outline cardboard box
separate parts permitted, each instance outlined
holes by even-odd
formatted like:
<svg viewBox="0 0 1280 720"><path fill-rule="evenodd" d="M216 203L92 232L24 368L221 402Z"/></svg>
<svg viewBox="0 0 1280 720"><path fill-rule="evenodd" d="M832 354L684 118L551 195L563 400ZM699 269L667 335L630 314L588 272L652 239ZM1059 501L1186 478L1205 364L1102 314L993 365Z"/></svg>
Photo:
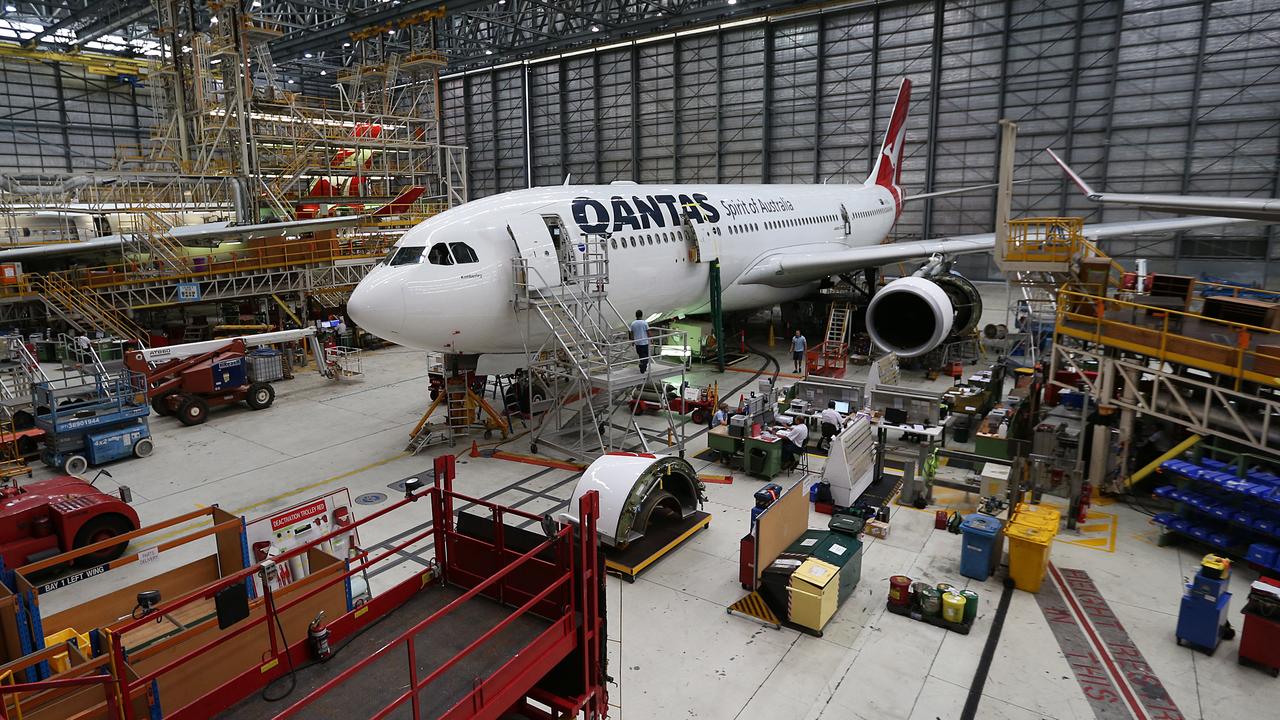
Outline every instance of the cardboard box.
<svg viewBox="0 0 1280 720"><path fill-rule="evenodd" d="M788 616L791 622L816 630L822 629L838 607L838 584L839 568L811 557L803 563L791 576L789 589Z"/></svg>
<svg viewBox="0 0 1280 720"><path fill-rule="evenodd" d="M882 539L888 538L889 530L889 523L873 519L867 521L864 528L865 533L874 537Z"/></svg>

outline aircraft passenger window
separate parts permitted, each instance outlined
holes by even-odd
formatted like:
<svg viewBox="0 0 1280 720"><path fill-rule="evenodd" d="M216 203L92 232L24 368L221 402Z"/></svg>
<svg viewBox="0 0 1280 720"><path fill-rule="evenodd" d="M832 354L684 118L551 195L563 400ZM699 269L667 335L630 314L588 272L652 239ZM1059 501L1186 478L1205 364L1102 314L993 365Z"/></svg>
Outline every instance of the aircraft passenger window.
<svg viewBox="0 0 1280 720"><path fill-rule="evenodd" d="M437 265L451 265L455 263L449 252L448 246L444 243L435 243L428 252L427 258L429 263Z"/></svg>
<svg viewBox="0 0 1280 720"><path fill-rule="evenodd" d="M397 249L392 256L388 264L392 266L415 264L419 262L425 248L421 246L405 246Z"/></svg>
<svg viewBox="0 0 1280 720"><path fill-rule="evenodd" d="M478 257L472 248L465 243L457 242L455 243L450 243L449 247L455 260L459 264L478 263Z"/></svg>
<svg viewBox="0 0 1280 720"><path fill-rule="evenodd" d="M611 248L615 250L618 248L617 238L611 238Z"/></svg>

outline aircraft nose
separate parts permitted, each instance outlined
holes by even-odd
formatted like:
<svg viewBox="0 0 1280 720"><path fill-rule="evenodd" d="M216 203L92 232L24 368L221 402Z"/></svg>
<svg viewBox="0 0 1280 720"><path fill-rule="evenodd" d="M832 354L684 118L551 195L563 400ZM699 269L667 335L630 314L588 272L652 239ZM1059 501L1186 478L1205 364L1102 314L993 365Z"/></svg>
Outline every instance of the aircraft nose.
<svg viewBox="0 0 1280 720"><path fill-rule="evenodd" d="M352 293L347 304L347 311L353 321L367 331L384 339L395 341L403 329L405 318L405 306L402 284L393 276L397 274L383 268L374 270L359 283Z"/></svg>

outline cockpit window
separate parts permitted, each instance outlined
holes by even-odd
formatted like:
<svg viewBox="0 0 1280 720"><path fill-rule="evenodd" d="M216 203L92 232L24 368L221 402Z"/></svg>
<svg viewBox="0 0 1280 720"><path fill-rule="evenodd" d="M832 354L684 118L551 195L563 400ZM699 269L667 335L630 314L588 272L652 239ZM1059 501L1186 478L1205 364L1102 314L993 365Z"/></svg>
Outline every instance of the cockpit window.
<svg viewBox="0 0 1280 720"><path fill-rule="evenodd" d="M453 265L454 261L449 251L448 246L444 243L436 243L431 247L427 257L429 263L437 265Z"/></svg>
<svg viewBox="0 0 1280 720"><path fill-rule="evenodd" d="M419 262L423 252L424 248L420 246L405 246L396 249L390 258L388 265L393 266L415 264Z"/></svg>
<svg viewBox="0 0 1280 720"><path fill-rule="evenodd" d="M472 248L465 243L459 242L449 244L454 260L459 264L474 263L478 263L478 257Z"/></svg>

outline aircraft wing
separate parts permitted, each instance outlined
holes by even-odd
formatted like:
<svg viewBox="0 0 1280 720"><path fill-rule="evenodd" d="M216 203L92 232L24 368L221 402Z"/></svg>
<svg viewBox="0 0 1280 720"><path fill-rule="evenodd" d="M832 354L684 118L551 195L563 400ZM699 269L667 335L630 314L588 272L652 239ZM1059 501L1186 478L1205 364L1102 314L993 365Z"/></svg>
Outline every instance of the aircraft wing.
<svg viewBox="0 0 1280 720"><path fill-rule="evenodd" d="M275 237L285 234L293 235L343 227L355 226L365 219L362 215L345 216L298 220L237 226L227 222L218 222L174 227L168 233L182 245L213 247L223 242Z"/></svg>
<svg viewBox="0 0 1280 720"><path fill-rule="evenodd" d="M1051 150L1046 150L1089 200L1103 204L1123 205L1146 210L1195 215L1206 215L1267 221L1280 221L1280 198L1244 198L1150 194L1101 193L1094 190L1060 158Z"/></svg>
<svg viewBox="0 0 1280 720"><path fill-rule="evenodd" d="M226 222L218 222L176 227L170 230L170 235L182 245L196 247L215 247L221 243L296 234L357 225L366 218L360 216L337 217L236 226ZM79 242L57 243L0 250L0 262L8 262L49 256L120 249L127 243L133 243L133 236L125 234L105 236Z"/></svg>
<svg viewBox="0 0 1280 720"><path fill-rule="evenodd" d="M782 252L763 257L735 281L740 284L790 287L815 281L834 274L927 257L935 254L956 255L993 251L995 239L994 233L858 247L824 253ZM1194 217L1084 225L1083 233L1086 238L1095 239L1124 235L1173 231L1252 222L1244 219L1216 217Z"/></svg>

